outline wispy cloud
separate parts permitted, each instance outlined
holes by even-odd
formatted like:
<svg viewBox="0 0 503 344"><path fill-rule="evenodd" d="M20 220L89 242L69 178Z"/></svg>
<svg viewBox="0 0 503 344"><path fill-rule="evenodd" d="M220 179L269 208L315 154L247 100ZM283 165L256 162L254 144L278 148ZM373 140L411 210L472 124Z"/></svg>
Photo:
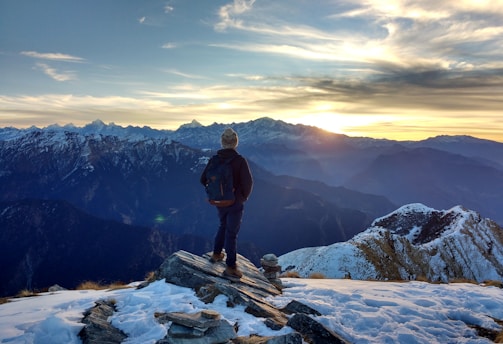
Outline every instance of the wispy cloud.
<svg viewBox="0 0 503 344"><path fill-rule="evenodd" d="M56 61L69 62L76 62L78 63L85 62L84 58L74 56L66 54L58 53L41 53L33 51L24 51L20 54L26 56L33 58Z"/></svg>
<svg viewBox="0 0 503 344"><path fill-rule="evenodd" d="M206 78L204 76L192 74L186 73L181 72L175 69L167 69L162 71L164 71L164 72L175 75L185 77L183 78L196 79L202 79Z"/></svg>
<svg viewBox="0 0 503 344"><path fill-rule="evenodd" d="M175 43L169 42L162 45L163 50L164 49L173 49L177 47L177 45Z"/></svg>
<svg viewBox="0 0 503 344"><path fill-rule="evenodd" d="M227 74L227 76L234 78L238 78L250 81L259 81L267 79L262 75L241 74Z"/></svg>
<svg viewBox="0 0 503 344"><path fill-rule="evenodd" d="M75 80L77 79L76 74L76 73L72 71L68 71L60 72L46 64L42 63L37 63L36 65L38 69L42 70L45 74L49 76L53 79L57 81L63 82L66 81Z"/></svg>
<svg viewBox="0 0 503 344"><path fill-rule="evenodd" d="M175 7L169 4L165 4L162 8L162 13L158 7L153 10L151 9L148 14L140 17L137 20L139 24L148 26L157 27L164 27L166 23L166 19L167 15L175 11Z"/></svg>
<svg viewBox="0 0 503 344"><path fill-rule="evenodd" d="M352 61L356 64L361 63L389 66L394 65L400 69L406 68L435 69L455 69L459 67L474 66L498 58L503 58L500 42L503 35L503 1L466 1L449 0L441 2L430 0L420 1L400 0L358 1L333 3L333 14L328 13L322 20L309 26L295 20L295 15L287 22L280 8L270 4L237 0L220 8L219 20L215 27L217 31L231 30L248 33L247 44L221 44L217 46L229 49L253 51L267 54L279 54L301 59L333 61ZM347 25L344 20L349 17L359 21L360 25ZM298 7L299 13L304 10Z"/></svg>

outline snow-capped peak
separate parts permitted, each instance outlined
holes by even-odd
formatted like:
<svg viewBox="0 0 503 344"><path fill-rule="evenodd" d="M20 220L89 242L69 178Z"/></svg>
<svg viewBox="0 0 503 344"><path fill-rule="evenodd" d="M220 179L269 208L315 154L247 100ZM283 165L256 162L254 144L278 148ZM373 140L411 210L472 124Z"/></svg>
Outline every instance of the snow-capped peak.
<svg viewBox="0 0 503 344"><path fill-rule="evenodd" d="M194 119L189 123L183 124L179 127L179 129L186 128L198 128L204 126L201 123Z"/></svg>

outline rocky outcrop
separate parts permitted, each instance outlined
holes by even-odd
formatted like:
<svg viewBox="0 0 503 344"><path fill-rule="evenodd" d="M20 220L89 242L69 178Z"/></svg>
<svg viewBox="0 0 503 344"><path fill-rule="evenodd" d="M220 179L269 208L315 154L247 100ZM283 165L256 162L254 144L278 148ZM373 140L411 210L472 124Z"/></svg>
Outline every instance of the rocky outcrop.
<svg viewBox="0 0 503 344"><path fill-rule="evenodd" d="M82 321L85 325L83 329L78 334L84 344L120 343L127 338L126 334L113 326L108 322L108 318L114 314L115 306L112 301L97 301L94 307L89 310L84 314L84 318Z"/></svg>
<svg viewBox="0 0 503 344"><path fill-rule="evenodd" d="M280 295L281 291L268 280L259 269L243 256L238 255L237 263L244 276L240 279L231 279L223 275L225 263L209 263L210 254L199 256L183 251L178 251L166 259L155 273L155 279L194 289L201 300L206 303L211 303L217 295L224 294L228 299L228 306L245 305L245 312L264 319L264 324L275 331L287 326L292 327L296 332L276 336L264 337L256 336L238 337L234 326L221 317L217 311L207 310L191 314L177 312L165 313L155 313L155 317L158 322L169 326L166 336L155 344L204 344L223 343L246 344L300 344L304 342L312 344L339 343L346 342L314 319L321 313L295 300L291 302L282 309L278 309L265 300L269 297ZM121 343L127 336L107 322L107 318L113 314L113 304L99 301L94 308L87 312L83 321L86 325L79 335L85 344L104 343ZM146 282L138 287L146 287L150 282Z"/></svg>
<svg viewBox="0 0 503 344"><path fill-rule="evenodd" d="M217 295L223 294L228 297L230 305L246 305L245 311L258 317L263 317L270 320L265 324L274 329L283 327L287 321L287 317L264 299L270 296L282 294L249 260L238 254L237 263L244 276L240 279L230 279L223 275L226 266L224 262L210 263L208 254L201 257L184 251L178 251L166 259L156 273L156 279L163 279L167 282L194 289L199 297L206 303L212 302Z"/></svg>
<svg viewBox="0 0 503 344"><path fill-rule="evenodd" d="M279 262L286 271L295 271L302 277L306 277L313 273L320 273L329 278L350 278L360 280L412 280L419 279L446 283L452 280L472 280L480 283L489 280L503 280L503 228L493 221L483 217L476 212L459 206L446 210L436 210L419 203L415 203L403 206L391 213L374 221L371 227L346 242L338 243L323 247L306 247L278 257Z"/></svg>

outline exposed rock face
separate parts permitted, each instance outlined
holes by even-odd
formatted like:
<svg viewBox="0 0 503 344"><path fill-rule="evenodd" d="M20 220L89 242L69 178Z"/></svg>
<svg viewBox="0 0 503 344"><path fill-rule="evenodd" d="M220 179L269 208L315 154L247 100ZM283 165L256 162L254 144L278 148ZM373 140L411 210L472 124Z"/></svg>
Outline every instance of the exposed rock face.
<svg viewBox="0 0 503 344"><path fill-rule="evenodd" d="M317 315L317 316L321 315L321 313L314 309L299 302L295 300L293 300L283 308L280 310L286 314L297 314L295 313L306 314Z"/></svg>
<svg viewBox="0 0 503 344"><path fill-rule="evenodd" d="M296 314L291 318L289 320L287 325L293 328L304 335L309 343L324 344L342 344L347 343L339 337L334 333L307 315L303 314Z"/></svg>
<svg viewBox="0 0 503 344"><path fill-rule="evenodd" d="M478 213L457 207L444 211L439 211L417 204L413 204L403 207L387 216L376 220L366 236L361 234L354 239L359 241L358 246L362 251L368 261L378 268L378 274L383 278L413 279L418 277L425 277L429 280L447 282L453 279L468 279L480 282L493 279L498 280L503 277L503 229L491 220L482 218Z"/></svg>

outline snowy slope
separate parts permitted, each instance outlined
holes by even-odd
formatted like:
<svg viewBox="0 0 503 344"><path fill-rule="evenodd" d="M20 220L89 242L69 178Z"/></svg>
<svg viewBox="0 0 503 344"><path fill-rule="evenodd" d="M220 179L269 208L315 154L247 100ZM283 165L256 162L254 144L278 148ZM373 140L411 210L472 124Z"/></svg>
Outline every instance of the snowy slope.
<svg viewBox="0 0 503 344"><path fill-rule="evenodd" d="M278 260L284 269L298 272L302 276L308 276L313 273L317 272L333 278L374 279L378 280L393 279L410 279L425 278L432 281L448 281L454 279L467 279L479 281L490 280L501 280L503 276L503 230L491 220L482 218L477 213L458 206L448 210L438 211L420 204L410 204L374 221L370 228L346 242L322 247L304 248L282 255Z"/></svg>
<svg viewBox="0 0 503 344"><path fill-rule="evenodd" d="M503 289L495 287L487 287L470 284L430 284L423 282L398 283L327 279L322 280L284 279L284 294L268 300L280 309L292 300L296 300L312 307L322 314L315 319L350 343L419 343L423 344L446 343L492 343L489 339L479 336L472 326L476 325L491 331L500 332L503 328L494 319L503 319ZM294 331L288 326L276 332L266 327L261 319L244 312L244 306L232 308L226 307L227 297L219 295L213 303L205 304L196 297L193 290L158 281L142 289L126 289L110 291L97 291L87 290L44 293L37 297L16 299L9 303L0 305L0 343L80 344L77 334L84 325L80 322L86 309L91 308L98 299L115 299L118 310L110 319L113 325L124 331L129 337L125 342L139 344L154 343L165 336L169 324L161 325L155 321L154 312L182 312L195 313L203 309L217 310L224 319L239 327L238 336L247 336L254 334L262 336L279 335Z"/></svg>

